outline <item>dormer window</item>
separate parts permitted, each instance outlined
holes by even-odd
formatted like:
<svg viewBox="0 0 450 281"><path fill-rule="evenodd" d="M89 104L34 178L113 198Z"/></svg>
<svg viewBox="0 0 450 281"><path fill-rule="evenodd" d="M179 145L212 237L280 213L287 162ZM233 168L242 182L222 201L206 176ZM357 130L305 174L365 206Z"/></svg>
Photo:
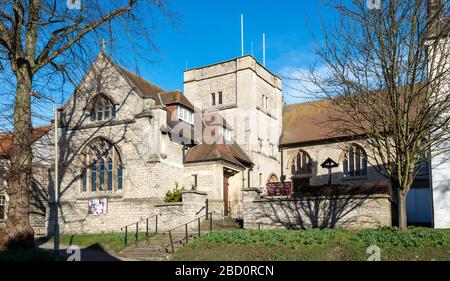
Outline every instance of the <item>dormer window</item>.
<svg viewBox="0 0 450 281"><path fill-rule="evenodd" d="M193 111L182 106L178 106L177 109L177 115L179 120L183 121L192 125L194 125L194 115Z"/></svg>
<svg viewBox="0 0 450 281"><path fill-rule="evenodd" d="M95 100L91 111L91 121L106 121L111 120L116 118L116 108L109 98L103 95L99 95Z"/></svg>
<svg viewBox="0 0 450 281"><path fill-rule="evenodd" d="M227 143L230 143L232 140L232 131L227 129L225 131L225 139Z"/></svg>
<svg viewBox="0 0 450 281"><path fill-rule="evenodd" d="M226 128L222 126L217 126L217 133L219 136L223 136L224 139L226 143L230 143L232 140L232 132L231 130Z"/></svg>

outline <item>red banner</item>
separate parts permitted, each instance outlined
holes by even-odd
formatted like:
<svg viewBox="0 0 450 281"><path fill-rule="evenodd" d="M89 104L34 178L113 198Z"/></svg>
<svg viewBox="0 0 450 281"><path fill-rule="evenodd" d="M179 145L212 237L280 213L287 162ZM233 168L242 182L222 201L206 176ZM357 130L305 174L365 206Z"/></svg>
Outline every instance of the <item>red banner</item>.
<svg viewBox="0 0 450 281"><path fill-rule="evenodd" d="M279 182L277 183L268 183L267 186L267 190L268 196L291 196L292 194L292 186L291 182Z"/></svg>

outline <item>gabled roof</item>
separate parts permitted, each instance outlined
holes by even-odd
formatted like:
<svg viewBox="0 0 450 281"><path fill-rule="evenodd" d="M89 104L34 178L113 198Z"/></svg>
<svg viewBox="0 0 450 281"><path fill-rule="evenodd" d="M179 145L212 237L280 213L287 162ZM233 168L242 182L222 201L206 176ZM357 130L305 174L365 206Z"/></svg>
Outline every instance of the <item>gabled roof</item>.
<svg viewBox="0 0 450 281"><path fill-rule="evenodd" d="M155 100L158 105L160 104L160 100L159 99L158 94L166 92L165 90L154 84L149 82L141 77L131 72L120 66L116 65L120 73L126 77L129 81L145 95L151 98L155 99ZM114 62L111 63L115 64Z"/></svg>
<svg viewBox="0 0 450 281"><path fill-rule="evenodd" d="M186 163L196 163L218 161L225 161L241 168L254 166L253 165L252 161L239 145L235 142L229 143L224 140L224 136L221 136L220 139L215 139L212 144L202 139L201 143L190 149L187 153L185 160ZM201 116L202 119L201 126L196 126L195 130L202 129L200 136L203 136L204 130L208 127L214 127L218 125L222 125L227 128L229 128L224 118L217 112L214 113L206 114ZM205 120L205 115L210 116L213 114L215 118ZM215 130L212 131L214 135Z"/></svg>
<svg viewBox="0 0 450 281"><path fill-rule="evenodd" d="M194 106L192 104L181 92L177 91L173 91L171 92L167 92L163 93L160 95L164 105L169 106L171 105L180 104L192 110L194 110Z"/></svg>
<svg viewBox="0 0 450 281"><path fill-rule="evenodd" d="M185 161L187 163L196 163L217 161L221 160L235 165L242 168L246 167L250 167L254 164L252 162L242 149L236 144L217 143L209 144L203 143L196 146L189 150L186 156Z"/></svg>
<svg viewBox="0 0 450 281"><path fill-rule="evenodd" d="M374 125L368 121L367 117L362 115L350 117L348 113L339 106L339 97L332 99L326 99L310 102L290 105L283 107L283 130L280 142L280 146L286 146L347 138L361 137L368 131L375 130ZM376 102L386 97L386 91L378 90L361 95L357 93L352 96L353 99L361 98L360 102L354 103L361 106L358 111L365 112L372 112L376 107L379 115L385 112L389 112L390 108L386 103ZM417 114L417 111L425 102L429 95L429 88L427 83L416 83L412 88L414 94L411 98L410 119L412 123ZM405 94L410 93L411 87L403 86L398 88L399 94ZM358 126L352 126L353 122L353 117L361 117ZM380 118L380 126L379 130L383 130L382 121ZM348 106L348 102L343 103Z"/></svg>
<svg viewBox="0 0 450 281"><path fill-rule="evenodd" d="M289 105L283 108L283 132L281 138L280 144L285 145L318 141L331 138L332 137L339 137L333 132L328 123L331 119L339 113L333 109L331 100L321 100L319 101Z"/></svg>
<svg viewBox="0 0 450 281"><path fill-rule="evenodd" d="M0 157L8 157L11 152L13 148L13 146L12 133L0 133ZM52 125L48 125L44 126L33 129L32 138L32 142L34 143L35 142L48 133L52 129Z"/></svg>
<svg viewBox="0 0 450 281"><path fill-rule="evenodd" d="M110 61L115 64L120 73L145 95L150 98L154 99L157 105L166 105L166 106L178 104L182 105L194 111L194 107L190 101L179 91L172 91L168 92L162 88L150 82L126 69L116 64L111 60Z"/></svg>

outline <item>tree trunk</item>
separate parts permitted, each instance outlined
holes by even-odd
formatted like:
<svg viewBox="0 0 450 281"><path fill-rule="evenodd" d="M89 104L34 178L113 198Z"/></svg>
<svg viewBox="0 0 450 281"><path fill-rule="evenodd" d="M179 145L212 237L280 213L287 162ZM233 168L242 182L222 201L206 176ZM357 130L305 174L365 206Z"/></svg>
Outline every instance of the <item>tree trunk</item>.
<svg viewBox="0 0 450 281"><path fill-rule="evenodd" d="M407 219L406 204L407 192L406 195L403 191L399 190L398 191L398 219L399 227L401 231L406 231L407 229Z"/></svg>
<svg viewBox="0 0 450 281"><path fill-rule="evenodd" d="M32 151L31 147L32 143L31 104L32 74L30 66L26 63L19 64L15 72L17 80L16 95L16 101L14 111L14 122L13 141L14 145L10 155L11 167L7 183L7 192L9 200L6 224L2 234L0 232L0 248L25 247L34 247L34 232L30 224L29 215L29 191L32 175Z"/></svg>

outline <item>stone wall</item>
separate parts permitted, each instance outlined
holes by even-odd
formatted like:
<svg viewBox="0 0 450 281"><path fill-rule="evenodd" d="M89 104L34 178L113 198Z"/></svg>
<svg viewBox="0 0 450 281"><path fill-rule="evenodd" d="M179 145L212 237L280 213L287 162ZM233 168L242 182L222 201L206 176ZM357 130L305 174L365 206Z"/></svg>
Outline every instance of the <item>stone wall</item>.
<svg viewBox="0 0 450 281"><path fill-rule="evenodd" d="M352 229L388 227L392 226L391 205L389 195L379 194L374 195L334 196L332 198L320 197L311 197L299 199L275 198L263 198L259 196L259 191L255 189L246 189L244 193L243 211L244 215L244 228L249 229L261 229L284 228L296 229L315 228L347 228Z"/></svg>
<svg viewBox="0 0 450 281"><path fill-rule="evenodd" d="M357 142L338 142L322 144L303 146L283 150L283 173L285 176L287 181L290 181L293 175L291 173L291 165L294 157L298 154L299 150L303 150L311 157L312 163L312 174L310 178L310 184L313 186L319 186L328 184L329 176L327 168L322 168L321 165L328 158L330 158L339 164L339 167L332 169L332 184L337 184L360 185L366 183L380 182L386 179L373 167L371 162L375 155L371 154L372 151L367 143L363 141L359 141ZM350 144L357 144L364 148L368 156L369 161L367 171L367 176L357 177L347 179L342 176L343 169L344 151Z"/></svg>
<svg viewBox="0 0 450 281"><path fill-rule="evenodd" d="M138 91L130 86L124 78L106 61L100 56L77 90L69 99L60 114L64 120L64 127L59 130L60 142L60 163L59 177L60 197L59 220L62 233L79 233L118 232L122 226L158 215L158 211L155 205L161 204L167 191L175 189L177 182L181 187L187 183L183 165L183 146L172 142L169 136L161 130L167 123L167 112L165 107L155 106L153 99L142 99ZM123 188L115 191L90 191L89 184L86 191L82 191L82 177L83 157L91 142L97 138L103 138L113 144L119 155L123 166ZM116 118L109 122L92 122L89 115L92 98L101 93L105 95L116 105L117 113ZM97 216L88 214L88 200L104 198L108 199L108 214ZM50 227L56 215L53 207L48 215ZM49 200L54 205L54 199L52 195Z"/></svg>
<svg viewBox="0 0 450 281"><path fill-rule="evenodd" d="M277 150L282 127L282 107L281 80L259 64L252 56L245 56L236 59L194 69L186 71L184 75L184 95L197 107L206 111L219 111L222 116L232 128L234 140L239 144L255 165L249 179L245 178L245 186L263 187L267 181L274 173L279 177L280 165L280 154ZM222 91L224 95L224 105L220 107L212 107L210 101L211 93ZM262 106L263 96L269 99L267 107ZM234 198L239 198L239 192L235 192ZM241 183L235 183L242 186L242 176Z"/></svg>
<svg viewBox="0 0 450 281"><path fill-rule="evenodd" d="M136 222L139 222L138 227L140 232L146 231L147 218L149 219L148 226L150 233L156 230L156 216L158 216L158 231L166 231L172 228L183 224L200 216L205 215L205 200L208 194L194 191L187 191L183 193L183 202L179 203L162 203L154 198L132 199L124 199L119 197L110 195L108 198L108 211L106 215L93 215L88 213L88 198L69 202L61 202L59 212L59 217L60 233L65 234L124 232L123 227L128 226L128 232L134 232L136 228ZM52 207L49 213L49 225L52 226L54 221L54 208ZM48 229L51 234L53 229Z"/></svg>
<svg viewBox="0 0 450 281"><path fill-rule="evenodd" d="M171 230L172 228L180 226L206 214L205 201L207 197L206 193L194 191L186 191L182 193L182 203L169 203L156 205L157 210L160 215L158 219L159 223L158 230L165 231ZM185 229L178 229L178 231L182 231Z"/></svg>
<svg viewBox="0 0 450 281"><path fill-rule="evenodd" d="M133 224L140 221L143 223L140 225L141 232L144 228L144 223L145 219L156 215L155 205L159 203L152 198L132 199L127 199L108 197L108 211L106 215L97 215L89 214L88 200L78 200L67 202L60 202L59 217L60 233L67 234L121 232L121 228L129 224ZM52 203L52 207L49 213L49 226L53 225L54 219L54 208ZM53 233L53 229L49 229L49 233ZM130 231L135 231L131 227Z"/></svg>

